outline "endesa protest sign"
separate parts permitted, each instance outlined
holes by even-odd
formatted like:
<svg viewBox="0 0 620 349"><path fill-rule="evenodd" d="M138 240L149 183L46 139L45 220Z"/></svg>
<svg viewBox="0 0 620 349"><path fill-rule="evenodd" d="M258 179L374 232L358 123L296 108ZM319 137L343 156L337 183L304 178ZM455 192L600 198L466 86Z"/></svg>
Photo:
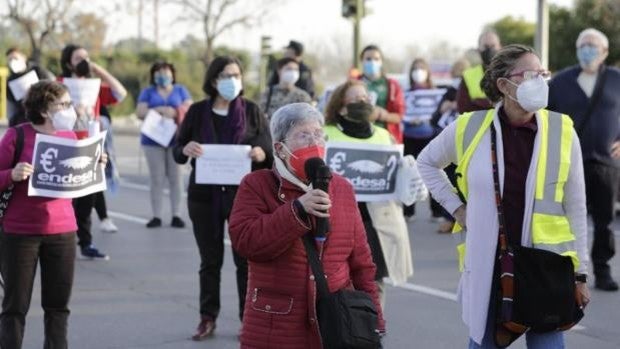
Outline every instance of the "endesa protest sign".
<svg viewBox="0 0 620 349"><path fill-rule="evenodd" d="M359 143L337 142L328 142L326 148L326 163L333 172L344 177L353 185L356 195L356 200L364 202L393 200L397 199L396 186L396 177L399 161L403 155L403 145L380 145Z"/></svg>
<svg viewBox="0 0 620 349"><path fill-rule="evenodd" d="M106 132L102 132L95 136L81 140L75 140L40 134L36 135L35 145L32 162L34 168L34 172L29 181L28 196L41 196L55 198L74 198L105 190L106 186L104 167L99 163L104 150L104 143Z"/></svg>

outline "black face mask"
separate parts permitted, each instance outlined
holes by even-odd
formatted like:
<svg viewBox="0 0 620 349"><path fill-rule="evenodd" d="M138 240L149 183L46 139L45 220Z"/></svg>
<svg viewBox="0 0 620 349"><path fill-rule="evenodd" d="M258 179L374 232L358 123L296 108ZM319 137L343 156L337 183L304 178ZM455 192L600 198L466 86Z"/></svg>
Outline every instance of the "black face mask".
<svg viewBox="0 0 620 349"><path fill-rule="evenodd" d="M480 52L480 53L482 60L484 66L488 66L490 63L492 59L497 52L495 49L490 47L486 46L484 50Z"/></svg>
<svg viewBox="0 0 620 349"><path fill-rule="evenodd" d="M346 117L352 121L357 122L365 122L369 121L370 116L373 112L374 108L370 103L364 102L353 102L355 103L350 103L346 105L347 113Z"/></svg>
<svg viewBox="0 0 620 349"><path fill-rule="evenodd" d="M82 60L76 65L74 70L76 75L79 77L89 77L90 75L90 65L88 61L86 60Z"/></svg>

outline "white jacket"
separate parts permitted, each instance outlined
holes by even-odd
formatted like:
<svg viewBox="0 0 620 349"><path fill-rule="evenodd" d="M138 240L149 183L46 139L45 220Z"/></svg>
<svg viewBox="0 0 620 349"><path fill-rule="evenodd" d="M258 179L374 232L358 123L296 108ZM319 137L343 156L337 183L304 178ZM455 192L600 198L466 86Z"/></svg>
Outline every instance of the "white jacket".
<svg viewBox="0 0 620 349"><path fill-rule="evenodd" d="M458 298L462 305L462 317L469 330L470 337L477 343L481 343L486 327L495 255L498 238L498 226L497 211L494 196L491 155L490 127L485 133L471 159L467 173L469 191L466 218L467 233L465 265L458 288ZM442 170L450 163L456 163L455 131L457 122L453 122L427 146L418 157L418 167L424 182L435 199L450 212L454 212L462 203ZM576 238L576 249L580 260L579 273L587 273L588 267L586 201L582 157L578 138L575 132L573 137L569 175L566 183L563 203L571 229ZM521 245L531 247L531 225L535 190L536 168L540 146L541 136L539 131L535 136L534 148L526 182L526 195ZM503 137L498 136L497 145L500 186L503 192L504 176ZM502 104L497 104L493 122L497 131L502 129L496 112ZM537 124L540 124L540 114L536 113Z"/></svg>

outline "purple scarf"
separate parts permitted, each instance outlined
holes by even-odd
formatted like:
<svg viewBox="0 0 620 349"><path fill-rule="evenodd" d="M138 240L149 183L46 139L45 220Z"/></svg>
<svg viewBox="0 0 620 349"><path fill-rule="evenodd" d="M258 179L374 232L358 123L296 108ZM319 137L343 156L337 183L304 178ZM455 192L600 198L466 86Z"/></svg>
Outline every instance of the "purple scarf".
<svg viewBox="0 0 620 349"><path fill-rule="evenodd" d="M239 96L229 103L228 117L226 116L225 126L221 133L215 136L214 124L212 118L214 117L212 109L214 99L209 99L206 104L206 109L204 113L202 128L202 140L204 144L240 144L243 140L245 131L246 113L246 104L244 98Z"/></svg>

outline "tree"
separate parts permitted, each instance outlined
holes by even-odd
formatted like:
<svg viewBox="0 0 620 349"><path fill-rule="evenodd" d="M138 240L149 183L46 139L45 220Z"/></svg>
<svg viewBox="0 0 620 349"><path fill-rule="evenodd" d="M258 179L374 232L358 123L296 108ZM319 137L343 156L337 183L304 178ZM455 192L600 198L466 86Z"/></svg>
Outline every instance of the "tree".
<svg viewBox="0 0 620 349"><path fill-rule="evenodd" d="M515 18L511 16L506 16L491 24L488 26L497 32L503 45L514 44L521 44L530 46L534 46L534 40L536 28L534 23L529 22L522 18Z"/></svg>
<svg viewBox="0 0 620 349"><path fill-rule="evenodd" d="M73 4L74 0L5 0L9 11L7 17L21 27L23 31L27 34L31 49L31 59L36 62L40 62L43 49L49 38L60 28Z"/></svg>
<svg viewBox="0 0 620 349"><path fill-rule="evenodd" d="M179 20L198 21L202 24L203 33L205 38L205 44L204 63L207 64L214 58L214 49L215 41L224 33L236 27L241 26L248 28L256 26L267 16L269 12L280 0L242 1L238 0L168 0L169 3L179 5L184 7L186 13Z"/></svg>
<svg viewBox="0 0 620 349"><path fill-rule="evenodd" d="M106 33L107 31L107 25L104 20L93 13L79 13L72 17L72 19L62 24L62 32L57 36L62 46L68 43L74 43L79 44L88 50L91 55L97 55L102 51Z"/></svg>
<svg viewBox="0 0 620 349"><path fill-rule="evenodd" d="M569 9L557 6L550 6L550 52L552 53L550 57L550 66L554 71L577 63L575 48L576 40L580 32L585 29L591 27L596 28L606 34L609 39L609 55L607 62L613 65L620 65L620 24L617 19L620 17L620 3L616 0L577 0L574 9Z"/></svg>

